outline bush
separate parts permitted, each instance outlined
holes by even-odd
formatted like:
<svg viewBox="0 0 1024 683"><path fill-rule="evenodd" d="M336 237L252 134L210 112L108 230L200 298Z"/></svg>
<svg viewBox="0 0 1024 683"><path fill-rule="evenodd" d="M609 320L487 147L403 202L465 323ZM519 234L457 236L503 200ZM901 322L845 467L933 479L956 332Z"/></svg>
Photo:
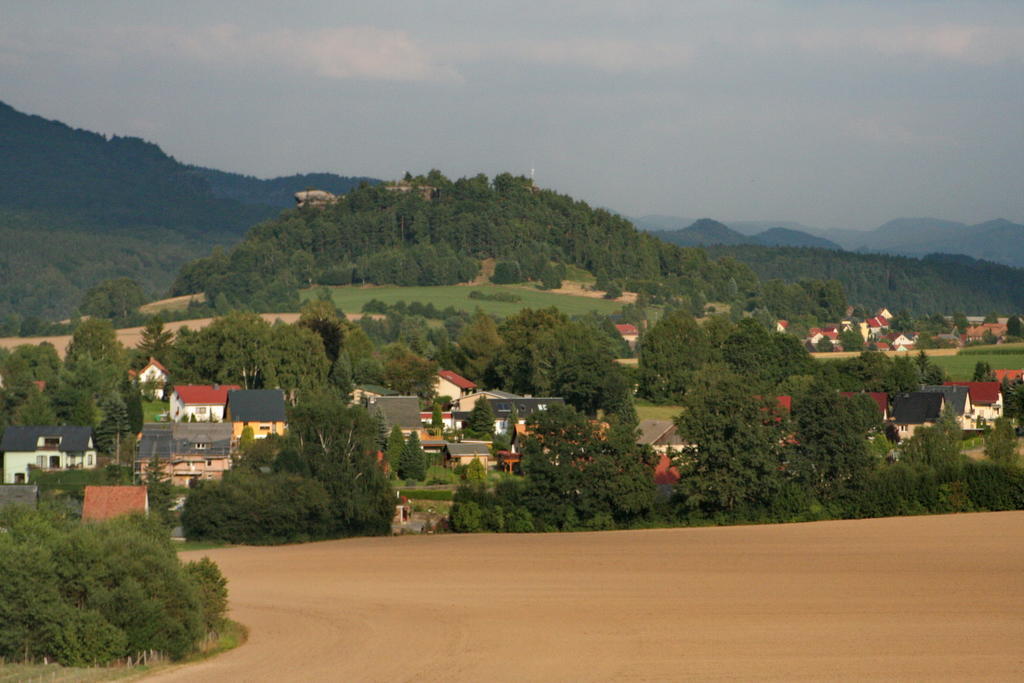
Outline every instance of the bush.
<svg viewBox="0 0 1024 683"><path fill-rule="evenodd" d="M471 533L483 530L483 511L478 503L471 501L465 502L458 502L452 507L451 514L452 528L458 532Z"/></svg>
<svg viewBox="0 0 1024 683"><path fill-rule="evenodd" d="M523 282L524 278L521 271L520 264L516 261L500 261L496 264L494 273L491 278L491 282L497 284L511 284Z"/></svg>
<svg viewBox="0 0 1024 683"><path fill-rule="evenodd" d="M180 563L165 530L152 519L136 516L83 525L55 512L13 506L0 512L0 526L7 531L0 536L0 598L0 658L34 661L45 657L69 666L102 664L152 649L177 660L192 652L208 633L207 624L222 620L226 601L205 599L207 581ZM201 571L205 577L220 576L215 564L207 560Z"/></svg>

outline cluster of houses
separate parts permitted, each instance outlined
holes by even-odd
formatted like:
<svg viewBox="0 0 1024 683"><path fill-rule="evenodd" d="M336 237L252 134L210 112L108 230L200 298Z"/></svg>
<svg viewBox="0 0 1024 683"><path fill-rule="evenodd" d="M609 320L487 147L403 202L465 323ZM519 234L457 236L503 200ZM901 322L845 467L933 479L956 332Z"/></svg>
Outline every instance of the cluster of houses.
<svg viewBox="0 0 1024 683"><path fill-rule="evenodd" d="M415 396L401 396L383 387L371 385L360 385L353 394L353 399L381 418L389 430L397 426L406 438L415 432L424 451L435 456L447 466L467 465L478 459L486 468L501 467L510 472L521 459L521 440L526 433L526 422L534 414L556 404L564 404L564 398L523 396L498 390L482 390L473 382L450 370L441 370L435 377L435 395L449 399L441 413L440 431L433 424L435 414L431 411L420 411L420 399ZM506 437L511 446L496 452L491 440L467 438L460 435L468 426L471 413L480 401L487 401L494 416L493 433Z"/></svg>
<svg viewBox="0 0 1024 683"><path fill-rule="evenodd" d="M906 352L914 350L920 334L912 331L895 332L890 330L892 315L888 309L882 308L872 317L865 320L845 319L837 323L809 328L807 336L802 339L805 348L811 352L819 352L826 346L837 352L844 350L841 339L842 333L857 330L869 350ZM955 348L975 343L998 342L1007 336L1007 319L994 323L985 323L981 317L968 318L969 325L963 330L956 330L952 333L935 335L932 339L946 347ZM792 331L788 320L778 320L775 327L776 331L786 333ZM826 338L830 344L821 344Z"/></svg>

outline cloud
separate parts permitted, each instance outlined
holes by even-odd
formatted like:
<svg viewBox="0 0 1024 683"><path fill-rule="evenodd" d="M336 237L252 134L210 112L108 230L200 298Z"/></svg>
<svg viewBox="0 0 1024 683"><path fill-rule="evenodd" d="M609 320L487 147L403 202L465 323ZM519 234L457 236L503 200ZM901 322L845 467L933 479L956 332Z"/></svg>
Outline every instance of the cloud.
<svg viewBox="0 0 1024 683"><path fill-rule="evenodd" d="M291 29L249 31L231 23L196 28L145 26L116 26L46 35L34 44L11 35L0 36L0 45L18 53L45 53L105 63L131 62L142 56L190 62L215 70L285 69L300 77L306 76L334 80L358 79L396 81L458 81L462 78L451 65L440 62L433 52L404 31L381 29L369 26L348 26L300 31Z"/></svg>
<svg viewBox="0 0 1024 683"><path fill-rule="evenodd" d="M487 42L463 42L447 48L446 52L452 60L463 62L498 61L552 67L578 67L616 74L631 72L643 72L686 67L691 63L695 52L691 46L681 43L664 43L606 38L568 38L564 39L527 39L515 41L502 40Z"/></svg>

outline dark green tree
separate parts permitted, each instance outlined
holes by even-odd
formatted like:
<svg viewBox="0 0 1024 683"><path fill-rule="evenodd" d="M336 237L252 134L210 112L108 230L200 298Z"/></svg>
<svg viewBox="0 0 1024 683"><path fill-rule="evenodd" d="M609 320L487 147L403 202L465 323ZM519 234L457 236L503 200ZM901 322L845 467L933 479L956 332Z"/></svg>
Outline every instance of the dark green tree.
<svg viewBox="0 0 1024 683"><path fill-rule="evenodd" d="M476 402L467 421L466 434L476 438L492 438L494 435L496 418L489 400L485 398L480 398Z"/></svg>
<svg viewBox="0 0 1024 683"><path fill-rule="evenodd" d="M426 456L422 449L417 432L411 431L405 443L398 462L398 474L401 479L421 481L425 478L426 468Z"/></svg>

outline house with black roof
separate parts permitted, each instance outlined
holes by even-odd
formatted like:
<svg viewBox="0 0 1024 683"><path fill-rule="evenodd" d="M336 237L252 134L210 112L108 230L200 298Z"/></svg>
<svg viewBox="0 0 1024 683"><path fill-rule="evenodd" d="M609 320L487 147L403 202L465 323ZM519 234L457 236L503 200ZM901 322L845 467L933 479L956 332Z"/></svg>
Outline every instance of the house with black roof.
<svg viewBox="0 0 1024 683"><path fill-rule="evenodd" d="M237 390L229 391L225 411L225 421L233 424L233 438L238 442L247 427L251 430L254 438L261 439L273 434L283 436L287 429L287 423L284 392L278 389L268 390Z"/></svg>
<svg viewBox="0 0 1024 683"><path fill-rule="evenodd" d="M893 416L892 421L896 425L900 439L910 438L918 428L936 423L940 419L945 403L945 394L941 392L918 391L896 395L893 402Z"/></svg>
<svg viewBox="0 0 1024 683"><path fill-rule="evenodd" d="M3 484L28 484L30 468L36 468L47 471L89 468L95 468L98 463L91 427L75 426L10 426L4 431L0 446L3 462Z"/></svg>
<svg viewBox="0 0 1024 683"><path fill-rule="evenodd" d="M974 412L974 407L970 396L969 387L961 385L921 385L920 392L941 393L944 397L944 407L949 406L957 417L961 429L970 429L974 427L972 419Z"/></svg>

